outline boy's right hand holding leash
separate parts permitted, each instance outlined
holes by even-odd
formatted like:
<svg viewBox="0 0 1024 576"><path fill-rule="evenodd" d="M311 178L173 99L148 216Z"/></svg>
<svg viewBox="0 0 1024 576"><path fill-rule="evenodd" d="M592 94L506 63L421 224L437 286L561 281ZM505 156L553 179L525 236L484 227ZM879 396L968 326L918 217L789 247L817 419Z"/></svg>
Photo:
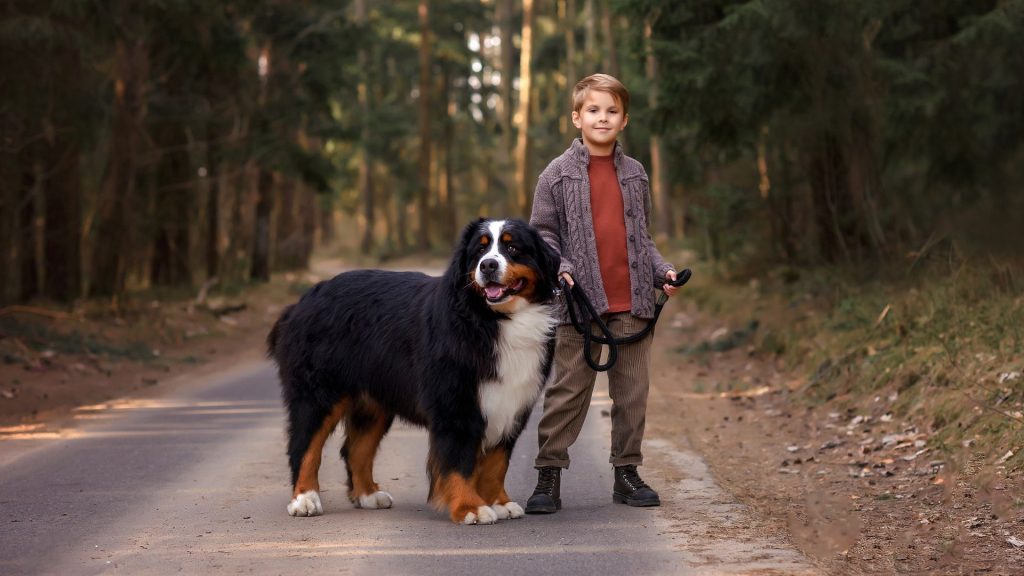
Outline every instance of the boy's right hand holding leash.
<svg viewBox="0 0 1024 576"><path fill-rule="evenodd" d="M574 286L574 282L571 276L568 272L563 272L562 271L561 276L566 283L568 287L568 288L572 288Z"/></svg>

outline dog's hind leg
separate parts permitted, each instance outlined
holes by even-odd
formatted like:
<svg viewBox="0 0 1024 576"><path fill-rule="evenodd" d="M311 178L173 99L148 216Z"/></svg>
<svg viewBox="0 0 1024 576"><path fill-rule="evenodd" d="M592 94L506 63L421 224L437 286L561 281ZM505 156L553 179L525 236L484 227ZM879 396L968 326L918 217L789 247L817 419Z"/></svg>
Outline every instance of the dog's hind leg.
<svg viewBox="0 0 1024 576"><path fill-rule="evenodd" d="M345 425L346 439L342 449L342 457L345 461L348 475L349 497L356 507L368 509L391 508L394 499L388 492L382 491L374 480L372 472L374 460L380 443L392 424L394 416L384 410L376 403L367 399L359 399L347 414Z"/></svg>
<svg viewBox="0 0 1024 576"><path fill-rule="evenodd" d="M340 401L328 410L322 408L314 404L296 400L289 403L289 442L288 451L293 483L293 497L287 508L291 516L315 516L324 513L319 494L318 476L324 444L346 412L349 403L347 399Z"/></svg>
<svg viewBox="0 0 1024 576"><path fill-rule="evenodd" d="M518 518L524 516L524 511L520 505L510 499L504 487L504 483L509 463L510 451L505 445L499 445L491 448L478 458L476 481L477 491L485 502L489 504L499 519Z"/></svg>

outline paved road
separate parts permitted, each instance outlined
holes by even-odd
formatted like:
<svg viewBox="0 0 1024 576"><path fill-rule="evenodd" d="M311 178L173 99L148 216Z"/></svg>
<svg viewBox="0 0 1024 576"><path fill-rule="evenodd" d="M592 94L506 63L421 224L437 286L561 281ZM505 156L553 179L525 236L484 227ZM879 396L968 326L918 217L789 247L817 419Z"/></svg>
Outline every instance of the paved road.
<svg viewBox="0 0 1024 576"><path fill-rule="evenodd" d="M555 515L502 521L492 526L456 526L425 504L424 432L398 424L384 441L376 470L377 481L396 498L393 510L356 510L347 502L337 435L329 443L321 473L325 516L293 519L284 511L290 495L284 448L284 422L275 375L267 363L251 363L189 383L163 399L132 401L80 412L81 423L57 438L0 441L0 574L323 574L477 574L481 572L564 575L606 573L641 574L808 573L803 558L777 541L749 542L747 537L703 539L695 549L692 534L711 534L700 525L707 513L697 512L680 528L679 512L687 506L688 493L720 503L723 499L703 469L668 487L650 478L667 504L663 509L635 509L610 502L611 472L607 463L608 423L598 412L608 405L607 396L598 392L581 439L573 451L574 465L563 477L563 511ZM535 422L531 422L514 454L508 481L509 491L523 504L534 484ZM652 445L665 457L699 469L703 464L656 441ZM729 502L730 523L746 512ZM722 562L709 563L709 546Z"/></svg>

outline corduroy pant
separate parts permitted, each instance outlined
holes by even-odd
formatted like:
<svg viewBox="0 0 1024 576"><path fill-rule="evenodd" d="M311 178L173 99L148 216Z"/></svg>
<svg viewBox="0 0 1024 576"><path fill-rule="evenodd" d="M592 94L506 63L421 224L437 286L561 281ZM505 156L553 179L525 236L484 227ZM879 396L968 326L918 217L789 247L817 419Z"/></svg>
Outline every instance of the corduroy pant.
<svg viewBox="0 0 1024 576"><path fill-rule="evenodd" d="M576 440L582 428L589 406L597 374L587 365L583 355L583 337L570 325L557 327L554 382L545 390L543 414L538 427L539 452L535 462L535 467L548 466L568 468L570 462L568 449ZM618 347L618 360L607 373L609 392L612 402L611 412L612 432L610 462L615 466L642 463L641 445L644 434L649 383L649 357L652 335L648 334L645 338L635 343ZM649 321L636 318L627 312L608 315L603 318L613 335L618 338L636 333L644 328ZM598 357L604 346L592 344L594 356Z"/></svg>

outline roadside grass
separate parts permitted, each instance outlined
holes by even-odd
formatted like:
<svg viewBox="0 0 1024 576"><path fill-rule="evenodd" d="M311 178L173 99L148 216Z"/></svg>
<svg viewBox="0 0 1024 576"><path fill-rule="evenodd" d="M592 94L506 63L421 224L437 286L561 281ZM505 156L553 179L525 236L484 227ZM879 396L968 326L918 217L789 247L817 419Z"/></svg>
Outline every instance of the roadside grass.
<svg viewBox="0 0 1024 576"><path fill-rule="evenodd" d="M794 396L809 406L827 406L831 411L890 417L922 427L928 434L931 448L949 455L971 446L1017 470L1024 465L1024 273L1019 267L991 261L915 262L913 266L866 272L860 269L782 270L728 277L725 273L696 275L686 295L706 312L727 319L734 329L725 336L678 351L697 355L744 345L751 353L768 356L803 379Z"/></svg>

